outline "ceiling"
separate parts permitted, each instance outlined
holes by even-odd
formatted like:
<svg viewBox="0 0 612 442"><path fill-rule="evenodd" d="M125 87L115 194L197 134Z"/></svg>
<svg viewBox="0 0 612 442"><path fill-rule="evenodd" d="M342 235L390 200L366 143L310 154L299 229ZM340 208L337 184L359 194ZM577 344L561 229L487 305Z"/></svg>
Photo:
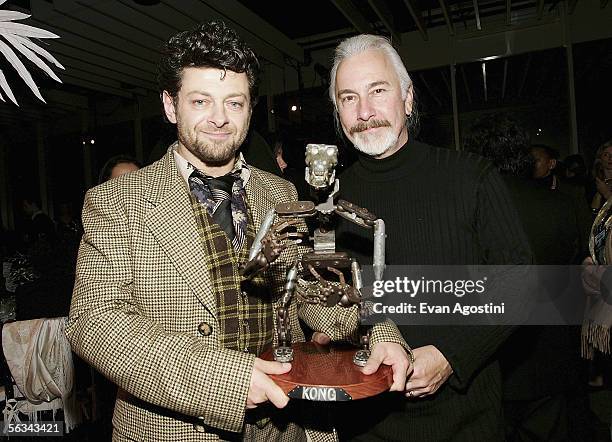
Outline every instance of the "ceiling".
<svg viewBox="0 0 612 442"><path fill-rule="evenodd" d="M48 104L43 107L22 84L5 60L0 58L0 67L5 73L19 100L20 108L0 102L0 124L13 124L25 120L56 120L90 108L93 102L110 99L109 111L137 100L157 101L155 74L159 46L171 35L208 19L222 18L239 31L267 65L283 69L289 67L312 70L316 66L320 78L315 86L324 86L326 66L324 62L313 62L313 54L333 47L343 38L361 32L386 34L398 45L413 35L426 43L442 32L449 36L478 31L487 23L497 21L511 27L525 22L558 20L561 6L571 15L589 0L541 0L529 1L507 0L338 0L300 1L216 0L10 0L1 7L28 12L32 17L24 22L59 34L59 39L45 41L45 46L66 68L58 73L64 84L57 84L36 71L34 76ZM458 67L457 92L463 101L471 104L535 94L558 94L557 82L550 82L564 65L564 51L552 51L544 58L524 56L496 60L488 65L487 78L482 74L482 62ZM447 111L452 104L449 66L415 72L415 85L430 111ZM611 9L606 0L598 0L600 10Z"/></svg>
<svg viewBox="0 0 612 442"><path fill-rule="evenodd" d="M470 26L491 16L504 15L509 21L527 11L535 9L538 16L543 17L555 12L559 1L455 0L329 0L314 2L300 1L292 3L292 13L288 15L286 9L279 7L279 1L237 0L242 4L260 16L305 48L310 49L323 46L333 46L342 38L355 34L356 29L360 32L384 34L398 40L402 33L417 31L426 39L430 30L439 26L446 27L451 34Z"/></svg>

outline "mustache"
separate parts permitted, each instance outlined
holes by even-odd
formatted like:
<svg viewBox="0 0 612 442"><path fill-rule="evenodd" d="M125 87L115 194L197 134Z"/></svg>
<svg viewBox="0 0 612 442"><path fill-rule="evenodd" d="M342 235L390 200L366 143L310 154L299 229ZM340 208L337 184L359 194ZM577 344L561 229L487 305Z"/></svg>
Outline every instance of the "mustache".
<svg viewBox="0 0 612 442"><path fill-rule="evenodd" d="M361 122L350 128L349 133L352 135L357 132L361 132L371 128L386 127L391 127L391 123L387 120L371 120L367 122Z"/></svg>

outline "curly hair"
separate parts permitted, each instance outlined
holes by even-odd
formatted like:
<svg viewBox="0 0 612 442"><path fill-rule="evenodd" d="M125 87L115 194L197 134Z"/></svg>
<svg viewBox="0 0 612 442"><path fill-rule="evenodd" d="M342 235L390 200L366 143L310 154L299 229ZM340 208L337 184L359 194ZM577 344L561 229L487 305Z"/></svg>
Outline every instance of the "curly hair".
<svg viewBox="0 0 612 442"><path fill-rule="evenodd" d="M181 88L182 72L185 67L215 68L240 73L246 73L249 86L251 108L256 104L258 89L258 81L260 65L256 56L252 50L238 35L234 30L230 28L222 21L212 21L199 25L190 30L181 32L171 37L162 47L160 60L158 66L158 85L160 94L166 90L175 101Z"/></svg>
<svg viewBox="0 0 612 442"><path fill-rule="evenodd" d="M478 154L488 159L497 167L500 172L517 176L530 176L535 161L530 154L529 136L526 130L513 118L505 114L488 114L476 120L464 138L464 149Z"/></svg>

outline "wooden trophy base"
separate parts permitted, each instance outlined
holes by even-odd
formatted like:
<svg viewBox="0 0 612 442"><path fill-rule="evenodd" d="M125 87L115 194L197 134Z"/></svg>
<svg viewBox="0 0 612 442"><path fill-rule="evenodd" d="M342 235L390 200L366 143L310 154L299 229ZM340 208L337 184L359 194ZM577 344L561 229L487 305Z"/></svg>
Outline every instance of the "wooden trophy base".
<svg viewBox="0 0 612 442"><path fill-rule="evenodd" d="M281 375L269 375L283 390L290 398L318 401L350 401L374 396L388 390L392 384L392 370L390 366L381 365L376 373L369 375L364 375L361 368L353 363L353 357L358 348L347 345L322 345L312 342L293 343L294 358L291 372ZM274 360L272 350L268 350L261 355L261 359Z"/></svg>

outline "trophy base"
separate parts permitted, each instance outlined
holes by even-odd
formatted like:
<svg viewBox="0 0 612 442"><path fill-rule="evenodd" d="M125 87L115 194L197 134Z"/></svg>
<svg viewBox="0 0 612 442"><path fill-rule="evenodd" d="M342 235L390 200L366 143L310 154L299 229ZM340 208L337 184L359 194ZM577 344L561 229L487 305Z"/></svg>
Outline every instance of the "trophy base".
<svg viewBox="0 0 612 442"><path fill-rule="evenodd" d="M314 401L347 401L361 399L374 396L388 390L392 384L392 370L390 366L381 365L376 373L369 375L364 375L360 367L355 364L353 358L360 349L347 345L322 345L312 342L301 342L292 344L293 353L292 370L288 373L281 375L269 375L273 380L290 398ZM268 350L261 355L262 359L274 361L273 350Z"/></svg>

